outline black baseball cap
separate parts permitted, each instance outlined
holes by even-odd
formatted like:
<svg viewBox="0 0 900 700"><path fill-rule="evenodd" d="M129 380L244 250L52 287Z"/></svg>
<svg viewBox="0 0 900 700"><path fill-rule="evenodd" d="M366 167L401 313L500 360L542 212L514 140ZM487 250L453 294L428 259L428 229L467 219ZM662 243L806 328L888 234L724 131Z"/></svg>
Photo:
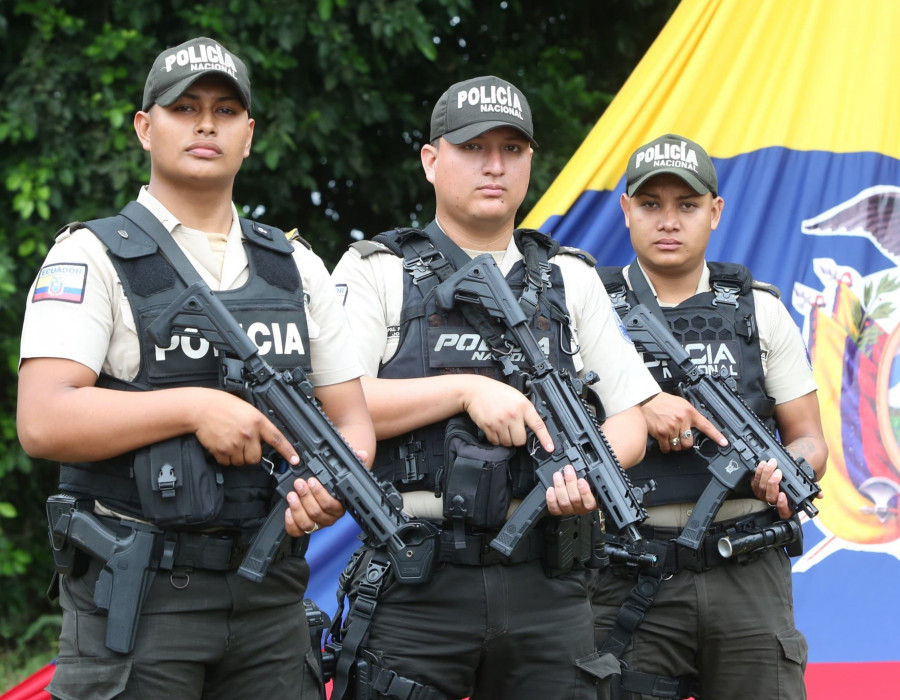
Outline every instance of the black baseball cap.
<svg viewBox="0 0 900 700"><path fill-rule="evenodd" d="M666 134L640 147L630 156L626 171L626 192L632 197L642 184L654 176L664 173L669 173L679 177L698 194L712 193L714 197L718 196L718 187L716 171L710 157L700 145L686 138L673 134Z"/></svg>
<svg viewBox="0 0 900 700"><path fill-rule="evenodd" d="M510 126L523 133L534 147L538 146L533 136L533 126L531 109L523 93L511 83L494 76L482 76L453 84L440 98L432 111L430 142L442 137L453 144L459 145L495 128Z"/></svg>
<svg viewBox="0 0 900 700"><path fill-rule="evenodd" d="M172 104L198 79L207 75L219 75L230 79L237 89L243 105L249 111L251 102L250 83L246 67L240 59L217 42L205 37L198 37L163 51L156 58L146 80L143 97L142 110L146 111L154 104L168 106Z"/></svg>

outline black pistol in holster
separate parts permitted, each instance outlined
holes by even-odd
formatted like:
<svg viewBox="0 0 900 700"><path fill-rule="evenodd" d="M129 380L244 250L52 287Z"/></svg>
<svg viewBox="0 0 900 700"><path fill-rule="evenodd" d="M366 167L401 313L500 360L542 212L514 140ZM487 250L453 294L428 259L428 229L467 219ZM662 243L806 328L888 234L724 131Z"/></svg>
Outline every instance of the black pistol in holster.
<svg viewBox="0 0 900 700"><path fill-rule="evenodd" d="M78 575L85 572L87 561L86 553L98 558L104 563L94 589L94 603L108 614L105 645L111 650L127 654L133 649L138 621L143 604L158 567L159 558L155 551L161 530L138 522L128 522L131 532L123 537L104 524L89 510L93 504L93 499L80 499L68 494L56 494L49 498L46 505L49 527L49 535L57 574Z"/></svg>

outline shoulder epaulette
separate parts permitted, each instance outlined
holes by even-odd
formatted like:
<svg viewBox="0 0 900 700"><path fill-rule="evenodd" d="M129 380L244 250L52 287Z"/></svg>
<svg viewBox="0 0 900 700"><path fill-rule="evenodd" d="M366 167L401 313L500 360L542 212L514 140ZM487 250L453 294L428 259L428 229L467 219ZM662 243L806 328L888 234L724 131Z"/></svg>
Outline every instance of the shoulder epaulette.
<svg viewBox="0 0 900 700"><path fill-rule="evenodd" d="M54 238L59 236L68 230L69 231L74 231L84 227L83 223L79 221L75 221L67 224L62 227L55 233Z"/></svg>
<svg viewBox="0 0 900 700"><path fill-rule="evenodd" d="M377 253L384 253L397 254L383 243L373 240L367 239L352 243L350 247L358 251L363 258L364 258Z"/></svg>
<svg viewBox="0 0 900 700"><path fill-rule="evenodd" d="M298 242L308 249L312 250L312 245L302 237L301 237L297 228L295 228L285 233L286 239L291 242L297 241Z"/></svg>
<svg viewBox="0 0 900 700"><path fill-rule="evenodd" d="M563 254L572 255L580 258L587 264L592 267L596 266L597 262L596 258L586 251L575 247L567 246L561 246L559 249L558 254Z"/></svg>
<svg viewBox="0 0 900 700"><path fill-rule="evenodd" d="M753 280L751 285L753 289L767 292L773 295L777 299L781 299L781 294L780 290L776 285L764 282Z"/></svg>

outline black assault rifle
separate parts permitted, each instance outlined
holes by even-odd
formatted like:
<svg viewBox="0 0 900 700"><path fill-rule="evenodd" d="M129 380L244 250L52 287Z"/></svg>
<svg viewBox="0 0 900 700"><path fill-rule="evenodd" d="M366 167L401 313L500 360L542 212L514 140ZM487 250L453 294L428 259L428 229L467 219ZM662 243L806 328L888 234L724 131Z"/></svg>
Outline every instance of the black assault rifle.
<svg viewBox="0 0 900 700"><path fill-rule="evenodd" d="M622 320L631 339L656 360L666 360L679 384L680 394L721 430L730 443L711 455L698 450L708 461L708 469L713 477L694 507L689 522L677 539L678 543L696 550L700 547L709 526L725 498L740 482L753 474L759 462L775 458L783 476L780 486L794 512L805 511L810 518L819 513L812 500L821 492L814 471L804 459L793 457L752 410L731 389L718 372L706 373L695 364L664 322L656 318L645 305L636 305Z"/></svg>
<svg viewBox="0 0 900 700"><path fill-rule="evenodd" d="M482 254L472 260L439 285L435 290L437 306L448 310L458 302L480 306L491 316L504 324L507 350L520 350L524 361L524 370L512 363L509 353L494 352L493 356L508 377L517 378L545 423L554 444L554 453L547 453L538 445L533 445L538 483L511 515L501 531L490 544L495 549L509 556L525 533L546 510L546 489L553 486L553 474L568 464L572 465L577 475L586 479L605 514L616 530L623 531L635 542L642 539L636 525L648 516L641 504L643 493L630 482L586 403L587 386L598 378L592 372L582 380L563 369L555 370L540 347L528 324L528 320L508 284L490 255Z"/></svg>
<svg viewBox="0 0 900 700"><path fill-rule="evenodd" d="M432 571L436 556L436 533L427 523L409 520L401 511L402 498L391 485L380 484L316 403L311 384L302 368L279 372L266 363L253 343L229 311L201 280L189 286L150 326L149 333L158 346L167 346L172 334L205 338L219 353L221 387L244 397L272 421L293 446L301 458L298 466L288 464L282 473L273 473L277 491L285 500L296 478L315 476L333 497L339 500L372 542L386 547L398 581L409 584L426 582ZM253 581L262 580L285 535L283 506L275 505L257 533L239 569L239 574Z"/></svg>

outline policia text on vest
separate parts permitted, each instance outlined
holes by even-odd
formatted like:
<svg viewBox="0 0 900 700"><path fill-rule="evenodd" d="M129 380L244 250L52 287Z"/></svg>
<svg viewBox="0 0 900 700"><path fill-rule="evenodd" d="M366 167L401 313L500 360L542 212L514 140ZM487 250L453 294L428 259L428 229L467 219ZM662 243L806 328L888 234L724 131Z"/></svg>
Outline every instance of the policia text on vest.
<svg viewBox="0 0 900 700"><path fill-rule="evenodd" d="M386 546L399 582L408 584L423 583L430 577L435 558L436 534L428 523L409 520L401 511L402 499L392 486L379 484L315 402L311 385L302 369L278 373L261 358L258 350L228 310L203 281L190 285L149 327L150 335L159 346L165 344L172 335L201 335L219 351L221 388L242 394L273 422L300 454L300 465L296 468L288 465L283 473L276 475L276 490L284 499L291 490L294 479L313 474L332 495L340 501L374 544ZM276 505L259 529L238 573L254 582L262 579L285 535L283 509Z"/></svg>
<svg viewBox="0 0 900 700"><path fill-rule="evenodd" d="M280 374L267 364L229 311L203 281L190 286L149 326L150 335L159 346L167 343L171 335L201 335L219 351L221 388L242 394L275 423L301 456L301 466L287 468L276 476L276 491L285 499L295 479L313 474L334 497L338 498L373 542L387 547L399 582L413 584L428 581L434 565L436 536L428 522L411 522L400 510L402 499L391 485L380 485L316 404L311 385L300 367ZM112 529L91 513L93 503L60 493L47 500L49 531L57 574L76 574L85 561L79 551L98 557L104 562L93 600L100 609L109 611L105 645L113 651L128 653L133 649L141 607L158 568L171 569L172 543L163 543L163 531L149 524L130 523L127 536ZM274 506L253 540L237 573L259 583L281 548L285 533L282 506Z"/></svg>
<svg viewBox="0 0 900 700"><path fill-rule="evenodd" d="M775 458L782 472L780 490L786 494L791 508L796 512L803 510L811 519L819 513L812 501L821 493L813 470L802 458L796 459L790 454L746 404L730 389L718 373L707 374L698 368L664 322L656 318L648 307L638 303L623 319L623 324L632 339L656 360L666 360L683 375L678 388L684 398L719 427L729 440L728 446L718 450L707 462L712 478L694 507L690 520L678 539L678 543L696 550L700 548L709 526L726 497L740 482L753 474L759 462Z"/></svg>
<svg viewBox="0 0 900 700"><path fill-rule="evenodd" d="M578 477L587 479L612 527L636 542L642 539L635 525L646 519L647 513L641 504L642 492L633 486L587 407L584 398L590 378L585 381L573 379L566 371L555 371L530 330L525 315L492 256L482 253L438 285L435 293L438 306L448 311L458 302L462 304L464 314L469 308L469 319L482 334L507 377L518 377L520 387L529 397L549 430L556 451L549 455L538 446L534 453L538 483L525 498L490 545L508 557L521 539L547 508L546 489L553 486L553 475L568 463L572 465ZM487 316L500 320L510 337L505 339L490 331ZM509 357L513 347L519 348L528 370L520 370ZM472 315L473 308L482 311L483 322Z"/></svg>

